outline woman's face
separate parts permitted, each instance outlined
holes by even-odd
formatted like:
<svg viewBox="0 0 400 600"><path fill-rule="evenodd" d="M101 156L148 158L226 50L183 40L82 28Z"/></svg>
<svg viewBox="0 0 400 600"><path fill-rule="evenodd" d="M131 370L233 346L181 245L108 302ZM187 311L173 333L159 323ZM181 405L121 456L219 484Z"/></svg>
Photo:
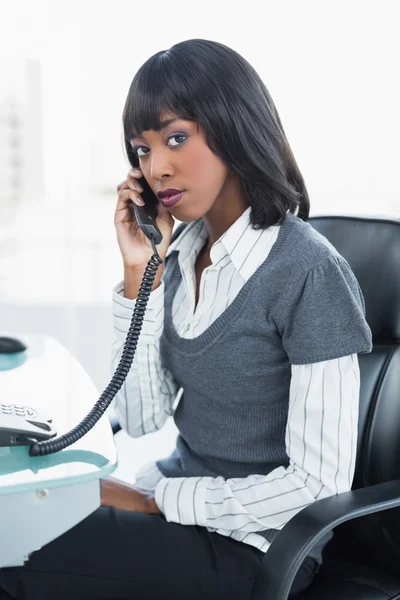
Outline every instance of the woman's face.
<svg viewBox="0 0 400 600"><path fill-rule="evenodd" d="M180 221L186 222L198 219L206 214L217 201L222 207L224 202L224 190L229 177L229 168L210 149L206 142L204 130L194 121L178 119L175 115L168 113L161 114L162 121L176 118L158 132L151 130L143 132L141 137L131 138L131 145L138 157L139 165L146 180L154 193L170 188L185 190L182 199L175 206L168 208L169 212ZM232 189L229 194L232 198Z"/></svg>

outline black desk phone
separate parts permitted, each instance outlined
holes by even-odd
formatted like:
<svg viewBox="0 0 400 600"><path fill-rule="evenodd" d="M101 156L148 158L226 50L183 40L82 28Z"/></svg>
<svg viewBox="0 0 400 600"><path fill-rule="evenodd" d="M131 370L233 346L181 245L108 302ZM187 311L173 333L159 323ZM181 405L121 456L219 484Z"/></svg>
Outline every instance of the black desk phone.
<svg viewBox="0 0 400 600"><path fill-rule="evenodd" d="M72 430L55 439L57 432L51 424L51 419L39 414L31 407L6 403L6 399L0 397L0 433L0 446L30 445L29 456L38 456L50 454L61 450L74 443L88 432L96 423L107 409L118 391L122 386L131 367L140 333L147 304L158 267L163 262L158 253L156 247L162 240L162 235L158 228L155 220L158 200L143 177L140 182L145 191L140 194L145 202L146 210L132 202L131 206L137 223L151 243L154 254L150 259L146 267L135 304L130 326L125 342L120 361L110 382L88 415ZM0 354L11 354L25 351L26 347L21 341L13 338L0 337Z"/></svg>

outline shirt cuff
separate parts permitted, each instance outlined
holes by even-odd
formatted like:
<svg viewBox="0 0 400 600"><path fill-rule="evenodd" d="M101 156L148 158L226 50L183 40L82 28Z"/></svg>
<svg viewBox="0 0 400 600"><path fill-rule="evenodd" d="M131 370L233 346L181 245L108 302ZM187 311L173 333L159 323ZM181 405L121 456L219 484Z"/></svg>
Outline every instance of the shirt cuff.
<svg viewBox="0 0 400 600"><path fill-rule="evenodd" d="M161 337L164 320L164 283L162 280L159 286L154 290L150 294L146 308L138 344L154 344L154 340ZM124 282L120 281L112 290L113 317L113 322L116 339L123 342L131 324L132 315L136 304L136 299L129 299L124 297Z"/></svg>
<svg viewBox="0 0 400 600"><path fill-rule="evenodd" d="M206 526L205 502L207 481L207 477L167 478L163 477L157 485L155 491L155 502L159 509L164 515L167 521L179 523L185 525L199 525Z"/></svg>

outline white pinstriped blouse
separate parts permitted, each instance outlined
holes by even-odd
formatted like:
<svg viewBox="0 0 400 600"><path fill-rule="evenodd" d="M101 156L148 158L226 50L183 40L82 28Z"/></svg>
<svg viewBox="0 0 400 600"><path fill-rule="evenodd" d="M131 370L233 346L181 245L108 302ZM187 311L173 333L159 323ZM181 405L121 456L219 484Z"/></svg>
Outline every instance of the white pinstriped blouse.
<svg viewBox="0 0 400 600"><path fill-rule="evenodd" d="M305 506L315 500L350 490L354 474L356 453L360 376L357 353L335 359L304 365L292 365L288 417L285 440L289 463L287 468L279 467L267 475L254 474L244 478L228 479L207 477L165 478L154 463L147 464L136 475L136 486L155 493L156 503L168 521L189 525L198 525L266 551L271 543L256 532L277 527L275 513L285 514L285 522L280 518L279 529ZM229 305L249 278L266 258L277 238L280 226L273 226L263 230L252 230L249 219L250 206L212 247L210 253L212 264L202 272L198 304L195 311L195 259L208 238L203 219L190 223L182 234L170 246L168 252L179 250L179 264L182 274L182 282L175 295L172 308L174 325L181 338L193 338L201 334ZM151 293L133 364L124 384L115 397L114 404L121 426L134 438L159 429L173 412L180 392L172 374L161 365L159 353L159 341L163 331L164 311L164 283L162 279L160 286ZM113 311L114 333L111 366L113 373L119 362L135 301L124 298L123 280L113 288ZM246 511L251 517L244 528L243 521L226 515ZM307 473L301 466L307 452Z"/></svg>

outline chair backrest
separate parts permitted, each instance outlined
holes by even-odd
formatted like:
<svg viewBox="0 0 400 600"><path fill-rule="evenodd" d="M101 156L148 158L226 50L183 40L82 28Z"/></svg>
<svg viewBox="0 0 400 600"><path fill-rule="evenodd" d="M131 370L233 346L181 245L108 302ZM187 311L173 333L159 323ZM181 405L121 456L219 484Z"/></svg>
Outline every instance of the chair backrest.
<svg viewBox="0 0 400 600"><path fill-rule="evenodd" d="M360 373L360 403L357 460L353 489L359 488L394 479L400 479L400 219L386 216L332 215L317 215L309 218L310 225L327 238L350 265L359 283L364 296L366 308L366 319L371 329L373 338L373 351L369 354L359 355ZM356 540L364 553L381 553L381 562L391 562L399 570L400 560L400 509L395 509L365 518L357 519L344 527L346 540Z"/></svg>

